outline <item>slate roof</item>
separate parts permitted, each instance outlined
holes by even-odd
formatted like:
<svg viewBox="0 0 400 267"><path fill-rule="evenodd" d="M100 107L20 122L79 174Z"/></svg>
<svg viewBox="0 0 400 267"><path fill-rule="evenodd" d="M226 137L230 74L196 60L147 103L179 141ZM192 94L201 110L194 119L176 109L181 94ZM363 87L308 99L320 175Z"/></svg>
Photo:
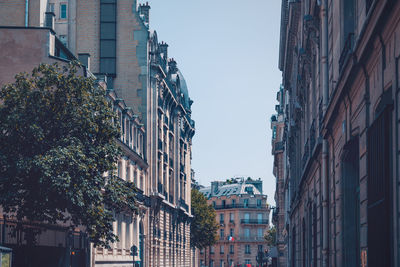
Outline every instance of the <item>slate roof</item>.
<svg viewBox="0 0 400 267"><path fill-rule="evenodd" d="M225 184L219 185L218 188L217 192L214 192L213 197L217 197L235 195L261 195L260 191L253 185L252 184L248 184L244 182L239 182L241 183ZM200 189L199 191L204 194L207 198L211 198L210 192L211 194L211 186L210 186Z"/></svg>

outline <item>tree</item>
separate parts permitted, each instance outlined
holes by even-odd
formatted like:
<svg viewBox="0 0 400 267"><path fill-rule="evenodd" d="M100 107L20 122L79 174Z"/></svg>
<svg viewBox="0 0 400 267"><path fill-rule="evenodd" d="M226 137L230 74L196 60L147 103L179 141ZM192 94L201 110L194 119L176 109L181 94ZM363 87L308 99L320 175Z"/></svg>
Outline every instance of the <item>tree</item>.
<svg viewBox="0 0 400 267"><path fill-rule="evenodd" d="M192 213L194 217L191 226L190 239L192 247L201 248L199 249L215 244L217 240L217 231L219 227L216 220L216 215L215 211L211 205L207 204L207 200L205 196L196 189L191 189L191 201Z"/></svg>
<svg viewBox="0 0 400 267"><path fill-rule="evenodd" d="M271 247L276 246L276 227L274 226L269 229L264 237L267 242L267 245Z"/></svg>
<svg viewBox="0 0 400 267"><path fill-rule="evenodd" d="M78 63L72 63L65 66L42 64L33 70L31 75L20 73L15 76L16 81L1 88L0 94L0 204L6 213L15 217L19 221L25 220L52 224L65 223L71 227L84 226L92 242L96 245L106 246L119 238L112 233L113 211L119 212L124 209L130 212L136 212L135 186L114 176L115 163L121 155L121 151L116 142L119 135L119 129L114 123L116 116L107 100L105 90L99 86L95 86L95 80L77 75ZM103 176L107 171L111 175L107 177Z"/></svg>

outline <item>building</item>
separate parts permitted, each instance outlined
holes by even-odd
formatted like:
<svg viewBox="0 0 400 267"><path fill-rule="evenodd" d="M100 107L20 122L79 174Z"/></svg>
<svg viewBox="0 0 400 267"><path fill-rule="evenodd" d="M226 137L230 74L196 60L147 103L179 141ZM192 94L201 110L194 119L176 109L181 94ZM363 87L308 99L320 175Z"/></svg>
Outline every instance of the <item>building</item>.
<svg viewBox="0 0 400 267"><path fill-rule="evenodd" d="M149 225L151 242L151 266L190 266L193 251L190 246L191 194L191 156L192 138L194 134L194 122L191 118L191 108L192 102L189 97L187 85L181 72L178 68L175 59L168 59L168 44L158 42L156 32L152 32L149 39L150 71L150 93L149 100L151 104L148 108L152 124L149 128L149 157L151 161L150 167L151 185L151 196L152 206Z"/></svg>
<svg viewBox="0 0 400 267"><path fill-rule="evenodd" d="M140 266L191 266L190 233L190 221L191 217L190 200L191 176L191 141L194 134L194 122L191 118L191 104L185 80L174 59L168 58L168 44L158 42L156 32L149 29L149 17L150 5L140 4L135 0L33 0L29 1L13 0L0 0L0 25L19 27L46 27L51 29L57 40L84 64L88 70L98 77L103 77L109 91L115 93L114 107L121 111L121 127L125 131L120 141L128 154L118 164L120 178L137 180L145 201L149 207L144 204L140 218L127 219L123 216L115 215L119 218L114 224L115 232L124 235L130 231L136 236L126 237L111 250L97 249L92 253L92 264L99 266L118 266L133 262L127 250L128 244L133 242L139 249L139 256L134 259L140 262ZM137 132L131 135L129 126ZM132 136L139 139L131 141ZM141 120L137 123L136 115ZM132 163L132 158L139 160ZM145 147L139 149L137 144Z"/></svg>
<svg viewBox="0 0 400 267"><path fill-rule="evenodd" d="M12 249L12 254L13 266L17 267L28 266L28 263L34 266L56 266L59 264L69 265L71 261L75 261L79 262L80 266L85 266L90 248L86 233L79 228L72 229L66 224L62 224L52 225L27 221L18 221L15 216L9 214L5 214L0 207L0 243L4 246ZM31 71L41 63L51 64L56 63L62 65L71 60L76 59L62 44L57 38L51 29L43 28L6 27L0 25L0 56L2 59L0 62L0 87L8 83L14 82L16 73L25 72L31 73ZM87 76L90 75L85 68L79 68L77 75ZM32 242L38 244L32 249ZM72 251L75 255L70 255Z"/></svg>
<svg viewBox="0 0 400 267"><path fill-rule="evenodd" d="M271 144L272 146L272 154L274 157L273 173L276 179L276 183L275 200L276 206L273 210L272 220L275 227L276 227L277 253L277 262L278 266L286 266L287 248L285 239L287 237L285 229L285 186L284 182L285 172L285 164L286 156L284 146L284 140L285 120L284 107L280 105L276 105L276 110L277 114L271 117L272 140ZM277 94L277 101L282 104L284 95L284 89L282 86Z"/></svg>
<svg viewBox="0 0 400 267"><path fill-rule="evenodd" d="M147 261L144 254L145 248L145 227L148 223L148 218L146 215L150 207L150 198L144 192L148 179L148 164L144 157L145 147L145 138L146 134L144 126L138 116L134 114L131 108L127 106L124 100L118 97L113 89L107 89L107 95L110 102L118 116L119 120L118 124L120 128L121 135L117 142L122 149L123 155L117 162L117 175L121 180L132 182L137 186L137 198L139 206L138 214L133 214L129 212L114 214L113 231L118 235L119 241L111 245L111 248L107 249L102 247L91 247L91 262L90 266L116 266L116 264L131 264L132 260L139 266L144 266ZM103 76L99 83L106 87L106 82ZM133 246L137 251L137 255L132 256L131 253Z"/></svg>
<svg viewBox="0 0 400 267"><path fill-rule="evenodd" d="M29 260L31 264L39 266L54 266L59 263L68 265L72 263L76 266L95 266L97 262L114 260L132 262L131 247L135 246L139 247L139 252L143 251L144 226L147 222L144 215L150 203L149 198L143 194L143 190L146 186L148 165L144 159L145 137L145 130L139 119L111 89L107 95L120 119L119 124L121 128L121 137L117 141L122 149L124 155L118 162L118 175L121 179L133 182L138 186L139 214L115 214L114 231L120 236L120 241L114 244L111 249L95 248L88 244L88 240L84 232L80 228L73 232L65 225L33 225L44 231L36 237L38 247L34 249L28 247L27 239L18 240L17 236L11 234L17 222L12 218L1 215L1 232L0 237L1 243L14 248L14 266L26 266L27 262L20 262L20 260ZM51 29L38 27L12 27L0 26L0 42L2 61L0 65L0 86L13 81L14 74L25 71L29 72L41 63L51 64L56 62L63 64L76 59L73 55L62 43ZM86 68L82 68L78 75L93 76ZM140 253L134 261L142 264L145 258ZM99 82L99 86L107 87L103 77ZM34 227L30 222L23 222L23 227ZM91 255L96 255L92 259Z"/></svg>
<svg viewBox="0 0 400 267"><path fill-rule="evenodd" d="M352 0L291 1L283 0L282 11L279 66L283 75L283 97L279 101L279 105L284 114L283 146L285 155L283 177L284 191L278 190L279 197L284 199L285 218L285 228L282 233L287 234L287 261L285 266L396 266L400 265L399 252L399 137L398 133L399 85L399 65L400 1Z"/></svg>
<svg viewBox="0 0 400 267"><path fill-rule="evenodd" d="M229 179L225 182L216 181L211 183L211 186L199 189L208 199L208 203L212 205L216 211L217 221L220 225L218 232L219 239L215 245L206 249L200 250L200 261L199 266L221 267L226 266L244 266L244 264L252 264L254 267L257 263L256 258L259 251L264 251L266 247L266 242L264 236L269 227L269 215L270 209L267 203L267 196L262 193L262 180L254 180L249 177L248 179L240 178L235 178Z"/></svg>

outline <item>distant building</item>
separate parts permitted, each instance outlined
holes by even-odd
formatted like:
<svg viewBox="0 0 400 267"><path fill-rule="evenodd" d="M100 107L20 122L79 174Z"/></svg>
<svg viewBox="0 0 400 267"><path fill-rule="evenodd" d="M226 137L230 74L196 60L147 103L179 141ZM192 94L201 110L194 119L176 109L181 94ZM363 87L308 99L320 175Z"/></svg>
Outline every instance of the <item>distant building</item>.
<svg viewBox="0 0 400 267"><path fill-rule="evenodd" d="M200 251L200 261L199 266L246 266L243 264L252 264L254 267L257 263L256 258L259 251L264 251L266 247L266 242L264 236L269 227L269 215L270 209L267 203L267 196L262 193L262 181L249 178L233 178L223 182L216 181L211 183L211 186L200 189L200 192L204 194L208 199L208 203L212 205L216 211L217 215L216 219L220 226L218 231L219 241L213 246Z"/></svg>
<svg viewBox="0 0 400 267"><path fill-rule="evenodd" d="M272 148L272 155L274 156L273 173L276 179L275 201L276 205L273 209L272 221L276 229L277 237L277 266L280 267L286 266L287 252L286 239L287 237L285 227L286 216L285 209L285 178L285 156L284 142L285 118L283 110L283 105L279 104L275 107L277 114L271 117L272 138L271 142ZM283 104L284 94L283 86L282 86L277 94L277 101Z"/></svg>

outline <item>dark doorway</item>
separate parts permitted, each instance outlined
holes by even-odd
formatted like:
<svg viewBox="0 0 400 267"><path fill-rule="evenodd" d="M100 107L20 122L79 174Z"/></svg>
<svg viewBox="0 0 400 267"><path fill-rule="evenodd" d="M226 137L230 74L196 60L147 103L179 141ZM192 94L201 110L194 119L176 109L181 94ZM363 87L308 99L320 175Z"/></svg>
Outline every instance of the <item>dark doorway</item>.
<svg viewBox="0 0 400 267"><path fill-rule="evenodd" d="M368 218L368 267L392 266L391 251L391 240L392 232L391 217L392 195L390 190L392 182L392 173L391 168L392 164L391 145L391 135L392 127L391 122L392 116L391 89L384 95L381 102L376 111L376 118L368 131Z"/></svg>
<svg viewBox="0 0 400 267"><path fill-rule="evenodd" d="M343 204L342 208L343 212L343 266L348 267L359 266L360 252L360 215L359 208L360 204L359 195L359 141L358 137L355 137L345 145L342 158L342 180Z"/></svg>

